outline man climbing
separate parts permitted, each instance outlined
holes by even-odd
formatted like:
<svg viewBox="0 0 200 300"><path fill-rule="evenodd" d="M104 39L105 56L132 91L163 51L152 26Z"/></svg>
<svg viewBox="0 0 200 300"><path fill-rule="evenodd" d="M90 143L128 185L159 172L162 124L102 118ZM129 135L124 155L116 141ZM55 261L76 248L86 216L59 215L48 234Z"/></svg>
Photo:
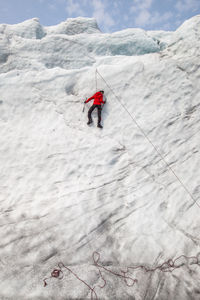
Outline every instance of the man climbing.
<svg viewBox="0 0 200 300"><path fill-rule="evenodd" d="M104 93L104 91L100 91L96 93L91 97L89 98L83 103L87 103L91 100L94 99L93 105L90 108L88 112L88 125L92 123L93 122L92 119L91 115L94 109L97 108L98 110L98 123L97 127L102 128L103 128L101 124L101 112L102 108L101 105L106 103L106 99Z"/></svg>

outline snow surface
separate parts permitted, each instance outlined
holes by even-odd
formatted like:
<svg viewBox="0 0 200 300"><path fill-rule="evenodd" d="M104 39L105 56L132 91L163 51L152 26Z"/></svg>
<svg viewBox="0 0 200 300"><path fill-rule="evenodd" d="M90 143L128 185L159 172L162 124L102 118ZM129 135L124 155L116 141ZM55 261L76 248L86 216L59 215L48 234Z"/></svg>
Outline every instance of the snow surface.
<svg viewBox="0 0 200 300"><path fill-rule="evenodd" d="M96 250L101 254L99 263L109 270L118 274L128 266L144 265L149 268L154 268L166 261L183 255L196 257L200 252L199 226L200 184L199 134L200 128L199 115L200 83L200 15L185 22L176 32L146 32L140 29L129 29L111 34L101 33L94 19L70 19L56 26L42 27L37 18L15 25L0 24L0 163L1 167L0 184L1 237L0 242L0 299L40 299L91 299L91 290L79 278L95 289L98 299L175 300L200 299L200 268L195 259L181 258L182 266L172 272L146 272L140 269L130 271L128 275L139 280L134 286L128 287L122 278L102 269L100 274L91 257ZM103 109L102 118L103 130L96 128L96 112L93 113L94 124L90 127L86 126L89 102L83 114L83 101L95 92L96 88L105 90L108 101ZM49 277L60 260L79 277L74 276L69 270L63 269L64 278L60 280L53 278L47 280L47 286L43 287L43 279ZM137 126L133 117L191 194L189 195ZM119 101L124 105L132 117L126 111Z"/></svg>

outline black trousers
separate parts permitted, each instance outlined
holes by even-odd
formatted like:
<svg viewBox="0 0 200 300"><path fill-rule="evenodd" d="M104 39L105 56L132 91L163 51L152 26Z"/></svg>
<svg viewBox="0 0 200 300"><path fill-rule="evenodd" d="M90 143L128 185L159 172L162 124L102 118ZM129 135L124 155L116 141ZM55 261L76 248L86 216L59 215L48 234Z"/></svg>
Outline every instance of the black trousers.
<svg viewBox="0 0 200 300"><path fill-rule="evenodd" d="M98 124L100 124L101 120L101 109L102 111L101 105L92 105L89 110L88 113L88 118L90 123L92 120L92 119L91 115L94 109L97 108L98 110Z"/></svg>

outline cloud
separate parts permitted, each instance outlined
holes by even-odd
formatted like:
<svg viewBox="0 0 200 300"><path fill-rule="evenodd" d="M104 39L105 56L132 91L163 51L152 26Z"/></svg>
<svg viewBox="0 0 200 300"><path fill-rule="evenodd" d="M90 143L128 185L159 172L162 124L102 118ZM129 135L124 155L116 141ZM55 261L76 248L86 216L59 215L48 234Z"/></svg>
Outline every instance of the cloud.
<svg viewBox="0 0 200 300"><path fill-rule="evenodd" d="M75 17L78 16L84 16L89 15L95 18L101 27L102 26L105 30L109 31L110 28L115 25L115 22L112 16L109 12L109 10L107 6L108 3L106 1L102 0L65 0L67 3L66 10L69 16Z"/></svg>
<svg viewBox="0 0 200 300"><path fill-rule="evenodd" d="M136 26L144 26L147 24L149 24L149 21L151 16L150 9L152 5L154 0L143 0L145 1L137 0L133 0L133 5L130 10L131 12L136 13L137 13L137 15L134 22Z"/></svg>
<svg viewBox="0 0 200 300"><path fill-rule="evenodd" d="M73 0L67 0L67 4L66 9L67 13L71 16L74 15L78 16L79 14L79 16L84 15L84 10L82 8L80 3L77 2L79 1Z"/></svg>
<svg viewBox="0 0 200 300"><path fill-rule="evenodd" d="M147 25L154 25L166 22L170 20L173 16L172 12L169 11L163 14L160 13L156 11L152 13L150 11L146 10L142 10L139 14L135 19L135 25L138 26L144 27Z"/></svg>
<svg viewBox="0 0 200 300"><path fill-rule="evenodd" d="M152 5L154 0L143 0L145 1L137 0L133 0L133 4L134 3L132 7L131 6L131 10L132 12L136 12L140 11L141 13L147 11L151 8Z"/></svg>
<svg viewBox="0 0 200 300"><path fill-rule="evenodd" d="M142 10L139 14L135 19L135 25L138 26L146 26L144 25L149 24L149 22L151 15L148 10Z"/></svg>
<svg viewBox="0 0 200 300"><path fill-rule="evenodd" d="M175 7L180 13L185 12L191 10L194 12L199 8L200 8L200 4L199 0L180 0L176 3Z"/></svg>
<svg viewBox="0 0 200 300"><path fill-rule="evenodd" d="M173 16L172 12L168 11L168 12L163 13L165 14L160 14L159 12L155 12L154 15L153 13L150 20L150 24L154 25L155 24L163 23L169 21Z"/></svg>
<svg viewBox="0 0 200 300"><path fill-rule="evenodd" d="M103 27L107 30L111 29L109 28L115 25L115 22L111 15L107 11L105 3L101 0L92 0L93 12L93 16L97 21L98 23L103 25Z"/></svg>
<svg viewBox="0 0 200 300"><path fill-rule="evenodd" d="M169 21L173 16L172 12L168 11L162 14L157 11L152 10L152 5L154 4L155 0L143 0L145 1L137 0L133 0L134 3L132 7L131 8L131 12L133 12L135 14L134 23L136 26L141 27L163 23L165 22L165 23Z"/></svg>

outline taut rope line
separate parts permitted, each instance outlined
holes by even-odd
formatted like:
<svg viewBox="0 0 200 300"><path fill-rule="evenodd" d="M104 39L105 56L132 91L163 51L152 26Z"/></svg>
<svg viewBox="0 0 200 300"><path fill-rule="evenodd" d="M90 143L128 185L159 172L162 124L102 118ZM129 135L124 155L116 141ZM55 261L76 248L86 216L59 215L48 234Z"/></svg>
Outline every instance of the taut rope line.
<svg viewBox="0 0 200 300"><path fill-rule="evenodd" d="M142 133L147 140L151 145L160 157L164 162L165 164L168 168L173 174L182 186L186 192L187 192L194 203L195 204L200 208L200 206L191 193L182 181L171 167L168 163L164 157L157 148L148 136L141 127L136 120L132 115L127 109L125 105L121 102L119 97L116 95L114 91L99 72L96 68L96 73L100 74L99 75L114 95L115 97L124 109L128 114L132 120L136 125Z"/></svg>

